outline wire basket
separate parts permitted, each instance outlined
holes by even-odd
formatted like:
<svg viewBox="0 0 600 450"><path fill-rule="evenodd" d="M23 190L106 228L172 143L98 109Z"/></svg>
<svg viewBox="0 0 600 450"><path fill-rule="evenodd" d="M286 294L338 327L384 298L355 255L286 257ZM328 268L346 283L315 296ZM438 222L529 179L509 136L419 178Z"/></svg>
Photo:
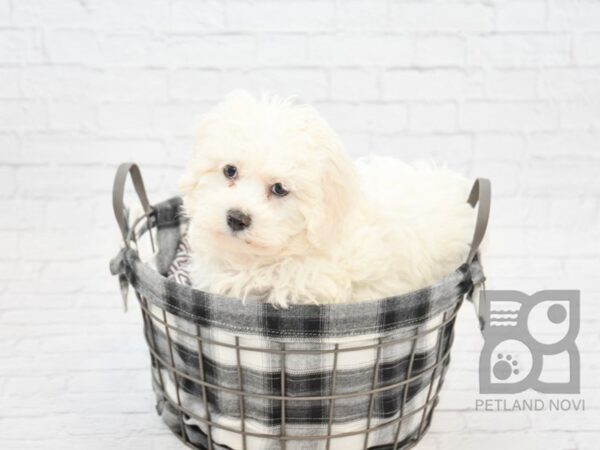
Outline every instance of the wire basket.
<svg viewBox="0 0 600 450"><path fill-rule="evenodd" d="M175 435L191 448L244 450L267 449L408 449L417 444L429 427L449 363L456 316L462 302L484 279L477 252L486 229L489 212L490 189L488 180L477 179L468 202L474 206L479 202L477 225L468 261L435 285L405 295L369 302L332 305L296 305L286 309L277 309L269 304L226 298L195 290L166 277L169 267L177 263L177 248L186 225L181 212L181 199L175 198L154 206L149 204L138 167L130 162L117 170L113 199L115 213L126 245L111 263L111 271L119 276L125 299L129 284L133 287L142 312L145 337L150 351L152 382L157 399L157 411ZM124 185L129 173L146 213L129 227L123 202ZM150 242L152 262L144 262L140 256L144 238Z"/></svg>

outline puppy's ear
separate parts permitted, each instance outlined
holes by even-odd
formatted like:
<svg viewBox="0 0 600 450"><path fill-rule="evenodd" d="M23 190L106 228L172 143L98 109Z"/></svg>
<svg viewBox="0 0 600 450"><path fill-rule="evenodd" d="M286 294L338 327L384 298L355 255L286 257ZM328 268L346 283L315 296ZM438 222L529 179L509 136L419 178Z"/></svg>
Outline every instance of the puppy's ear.
<svg viewBox="0 0 600 450"><path fill-rule="evenodd" d="M198 177L196 173L192 168L188 168L184 174L179 180L178 186L179 190L182 195L185 211L187 215L192 216L194 215L196 208L195 193L198 183Z"/></svg>
<svg viewBox="0 0 600 450"><path fill-rule="evenodd" d="M310 210L306 214L308 239L315 247L326 248L339 232L347 219L347 215L353 203L358 200L359 192L359 179L354 164L345 152L335 133L325 123L318 123L316 134L316 141L319 153L324 156L320 161L321 170L320 183L320 192L316 194L317 198Z"/></svg>
<svg viewBox="0 0 600 450"><path fill-rule="evenodd" d="M214 163L211 158L212 148L210 142L210 137L220 132L218 125L226 107L225 102L222 102L207 113L199 117L194 130L193 143L191 154L184 175L179 179L178 188L182 195L186 212L190 216L195 213L196 205L196 195L198 184L203 176L210 171Z"/></svg>
<svg viewBox="0 0 600 450"><path fill-rule="evenodd" d="M195 215L197 204L196 197L198 190L199 184L204 176L213 168L214 162L207 153L204 148L203 141L200 137L201 133L200 127L198 127L192 153L184 173L179 180L178 187L182 195L185 212L190 216Z"/></svg>

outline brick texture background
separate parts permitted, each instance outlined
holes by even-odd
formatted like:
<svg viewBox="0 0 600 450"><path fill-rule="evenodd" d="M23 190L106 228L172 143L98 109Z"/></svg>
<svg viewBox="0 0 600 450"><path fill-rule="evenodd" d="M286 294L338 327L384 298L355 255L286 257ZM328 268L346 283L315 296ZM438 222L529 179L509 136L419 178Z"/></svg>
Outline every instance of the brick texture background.
<svg viewBox="0 0 600 450"><path fill-rule="evenodd" d="M469 175L490 177L494 181L493 239L487 272L492 287L534 292L546 288L582 289L582 324L578 341L582 364L582 396L586 401L586 412L487 413L475 411L478 353L482 344L472 309L464 307L459 320L453 361L432 428L419 449L597 449L600 438L600 287L600 1L549 0L413 1L379 0L78 0L0 0L0 369L0 449L183 448L154 414L139 312L122 315L116 280L109 276L107 266L119 243L109 199L115 165L129 159L141 163L152 200L174 194L176 180L187 155L194 118L235 87L296 95L315 104L339 132L352 155L374 152L405 158L433 157Z"/></svg>

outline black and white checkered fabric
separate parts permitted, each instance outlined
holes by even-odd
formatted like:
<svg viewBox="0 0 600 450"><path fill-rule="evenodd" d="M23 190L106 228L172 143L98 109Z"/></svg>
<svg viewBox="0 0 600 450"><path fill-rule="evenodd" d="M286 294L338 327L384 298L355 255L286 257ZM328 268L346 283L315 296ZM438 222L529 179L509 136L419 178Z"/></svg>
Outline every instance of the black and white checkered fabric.
<svg viewBox="0 0 600 450"><path fill-rule="evenodd" d="M297 305L280 310L269 304L221 297L191 289L186 271L188 250L182 238L186 225L181 213L181 199L175 198L155 206L150 225L156 228L158 250L152 264L142 262L135 248L123 249L112 263L112 271L125 277L137 292L145 313L145 334L153 356L153 381L158 400L157 409L174 432L198 448L209 448L209 440L216 449L334 449L393 448L394 441L400 442L399 448L414 442L428 426L449 357L455 314L465 295L484 279L477 259L470 265L465 264L433 286L401 296L361 303L328 305ZM338 436L332 439L305 439L327 435Z"/></svg>

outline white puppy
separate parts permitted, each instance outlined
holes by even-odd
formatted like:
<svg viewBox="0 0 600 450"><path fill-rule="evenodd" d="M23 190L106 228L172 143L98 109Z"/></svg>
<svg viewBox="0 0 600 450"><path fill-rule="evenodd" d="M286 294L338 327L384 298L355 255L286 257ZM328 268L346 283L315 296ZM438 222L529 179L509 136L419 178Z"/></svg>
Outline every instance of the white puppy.
<svg viewBox="0 0 600 450"><path fill-rule="evenodd" d="M336 135L312 107L274 98L257 100L245 93L235 93L203 117L197 131L192 156L180 185L190 223L188 237L194 263L192 278L196 288L233 297L261 299L283 307L301 303L333 303L376 299L408 292L433 283L465 262L474 223L474 211L466 202L469 186L467 180L446 170L424 164L411 166L388 157L353 163L345 153Z"/></svg>

